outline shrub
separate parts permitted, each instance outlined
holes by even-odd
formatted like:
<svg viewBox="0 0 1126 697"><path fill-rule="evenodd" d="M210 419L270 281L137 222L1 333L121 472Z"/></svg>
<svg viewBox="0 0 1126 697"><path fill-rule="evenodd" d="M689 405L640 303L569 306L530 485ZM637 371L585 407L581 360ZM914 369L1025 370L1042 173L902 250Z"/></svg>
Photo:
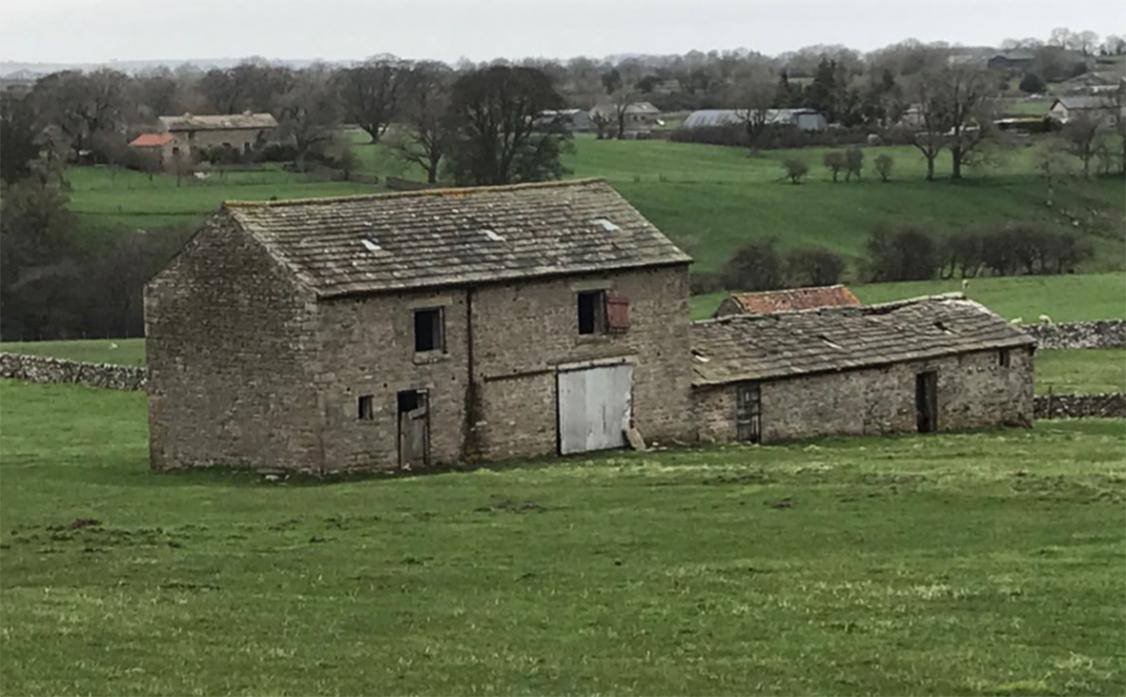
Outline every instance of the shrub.
<svg viewBox="0 0 1126 697"><path fill-rule="evenodd" d="M863 165L863 161L864 157L863 152L859 147L854 146L847 149L844 156L846 168L846 181L850 181L854 174L859 181Z"/></svg>
<svg viewBox="0 0 1126 697"><path fill-rule="evenodd" d="M894 163L894 159L889 155L884 153L877 156L874 160L874 166L882 181L889 182Z"/></svg>
<svg viewBox="0 0 1126 697"><path fill-rule="evenodd" d="M748 243L737 248L724 266L722 272L723 285L727 288L753 291L778 289L784 286L783 261L776 249L775 239L768 239Z"/></svg>
<svg viewBox="0 0 1126 697"><path fill-rule="evenodd" d="M1029 72L1024 75L1019 84L1019 89L1026 94L1039 94L1045 92L1046 86L1042 78L1035 73Z"/></svg>
<svg viewBox="0 0 1126 697"><path fill-rule="evenodd" d="M692 295L706 294L724 290L723 278L720 273L710 272L692 272L689 277L689 288Z"/></svg>
<svg viewBox="0 0 1126 697"><path fill-rule="evenodd" d="M913 224L907 224L894 228L881 226L874 229L866 242L867 259L866 264L867 277L872 281L894 281L927 280L933 278L940 264L940 260L933 236L929 230Z"/></svg>
<svg viewBox="0 0 1126 697"><path fill-rule="evenodd" d="M839 171L846 167L846 158L844 153L840 151L830 151L825 153L823 159L823 163L826 168L830 170L833 182L837 182Z"/></svg>
<svg viewBox="0 0 1126 697"><path fill-rule="evenodd" d="M791 251L786 257L786 267L790 284L795 287L832 285L838 283L844 271L846 264L842 256L823 247L808 247Z"/></svg>
<svg viewBox="0 0 1126 697"><path fill-rule="evenodd" d="M794 185L800 184L802 179L808 172L808 167L804 161L794 158L784 160L782 164L786 172L786 175Z"/></svg>

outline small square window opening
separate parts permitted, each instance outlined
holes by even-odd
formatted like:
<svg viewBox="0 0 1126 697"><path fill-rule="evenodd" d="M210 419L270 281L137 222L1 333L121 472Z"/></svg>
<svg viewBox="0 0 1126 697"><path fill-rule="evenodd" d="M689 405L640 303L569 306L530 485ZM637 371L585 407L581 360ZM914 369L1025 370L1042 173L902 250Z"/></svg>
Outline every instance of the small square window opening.
<svg viewBox="0 0 1126 697"><path fill-rule="evenodd" d="M602 290L579 292L577 296L578 322L579 335L601 334L606 333L606 292Z"/></svg>
<svg viewBox="0 0 1126 697"><path fill-rule="evenodd" d="M1010 351L1006 349L998 351L998 366L1006 368L1010 367L1011 361Z"/></svg>
<svg viewBox="0 0 1126 697"><path fill-rule="evenodd" d="M442 308L429 308L414 311L415 351L420 353L434 351L445 352L444 327L444 314Z"/></svg>
<svg viewBox="0 0 1126 697"><path fill-rule="evenodd" d="M374 416L373 395L362 395L358 397L358 419L366 421L374 420Z"/></svg>

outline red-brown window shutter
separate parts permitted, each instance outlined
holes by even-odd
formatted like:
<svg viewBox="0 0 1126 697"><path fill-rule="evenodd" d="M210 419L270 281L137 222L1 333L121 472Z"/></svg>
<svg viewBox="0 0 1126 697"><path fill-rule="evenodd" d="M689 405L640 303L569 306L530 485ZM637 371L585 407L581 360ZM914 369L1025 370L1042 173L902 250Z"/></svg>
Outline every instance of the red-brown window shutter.
<svg viewBox="0 0 1126 697"><path fill-rule="evenodd" d="M629 310L629 301L625 296L611 290L607 296L607 327L610 332L624 332L629 329L630 325Z"/></svg>

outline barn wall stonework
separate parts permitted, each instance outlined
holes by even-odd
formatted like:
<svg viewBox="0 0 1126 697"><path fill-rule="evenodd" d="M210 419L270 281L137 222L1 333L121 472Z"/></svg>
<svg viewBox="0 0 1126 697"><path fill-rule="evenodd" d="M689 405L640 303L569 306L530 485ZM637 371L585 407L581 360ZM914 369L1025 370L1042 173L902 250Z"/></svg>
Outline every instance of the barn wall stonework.
<svg viewBox="0 0 1126 697"><path fill-rule="evenodd" d="M321 416L312 379L318 361L313 342L317 304L251 237L233 230L219 217L206 224L172 263L145 288L146 348L149 370L150 459L155 470L216 465L262 469L280 468L318 472L321 464L320 428Z"/></svg>
<svg viewBox="0 0 1126 697"><path fill-rule="evenodd" d="M832 435L851 435L908 432L916 430L915 377L919 372L937 371L938 430L962 430L1007 424L1031 425L1033 413L1032 353L1025 349L1011 349L1008 367L1002 365L999 351L981 351L936 359L834 373L761 381L762 439L767 442ZM696 389L695 412L703 441L722 442L736 440L735 403L735 384Z"/></svg>
<svg viewBox="0 0 1126 697"><path fill-rule="evenodd" d="M688 351L687 273L683 266L491 285L430 292L420 291L323 302L318 322L322 369L315 381L325 413L324 447L326 471L373 469L391 470L398 467L398 391L427 390L429 398L432 464L449 464L465 458L500 459L556 453L556 409L555 372L558 366L589 361L625 360L634 365L633 410L636 425L648 439L695 440L695 426L690 417L690 379L683 365ZM591 289L612 289L630 300L631 327L624 333L589 336L578 335L576 292ZM445 352L414 353L414 309L442 307L444 316ZM359 396L371 395L374 409L371 420L359 419ZM471 350L474 381L469 381ZM472 323L473 347L468 345Z"/></svg>

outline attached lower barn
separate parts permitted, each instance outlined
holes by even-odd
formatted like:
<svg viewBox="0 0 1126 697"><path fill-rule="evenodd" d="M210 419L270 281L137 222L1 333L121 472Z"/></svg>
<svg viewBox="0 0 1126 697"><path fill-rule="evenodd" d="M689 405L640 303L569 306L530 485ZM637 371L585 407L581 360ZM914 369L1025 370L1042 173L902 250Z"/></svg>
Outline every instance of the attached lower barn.
<svg viewBox="0 0 1126 697"><path fill-rule="evenodd" d="M826 308L755 316L742 315L694 323L692 330L695 415L701 440L765 442L825 436L961 430L1003 425L1030 426L1033 416L1033 339L979 304L954 296L938 296L875 306Z"/></svg>

